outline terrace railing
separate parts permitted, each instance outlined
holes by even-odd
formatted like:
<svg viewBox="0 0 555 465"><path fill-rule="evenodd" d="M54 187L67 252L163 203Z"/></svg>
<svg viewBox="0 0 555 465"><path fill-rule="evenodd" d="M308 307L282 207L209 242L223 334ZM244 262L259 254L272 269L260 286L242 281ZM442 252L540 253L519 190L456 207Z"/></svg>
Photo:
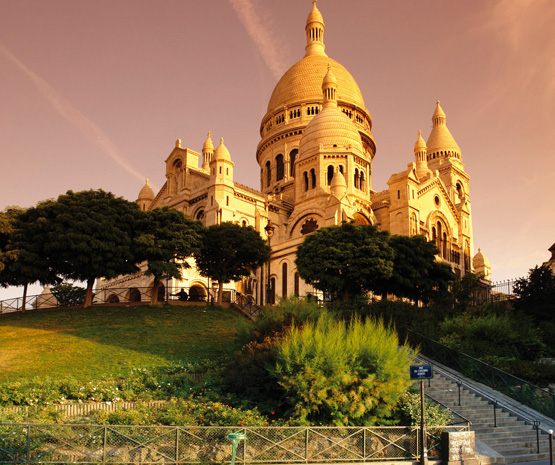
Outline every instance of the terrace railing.
<svg viewBox="0 0 555 465"><path fill-rule="evenodd" d="M235 462L242 464L267 464L274 463L291 464L363 462L391 460L418 460L420 456L420 427L211 427L145 426L75 425L53 424L0 424L0 464L76 463L85 464L106 464L110 463L173 464L230 463L232 456L232 444L227 435L233 433L243 433L247 439L239 441ZM441 452L440 432L468 431L468 426L444 426L427 430L428 457L440 457Z"/></svg>

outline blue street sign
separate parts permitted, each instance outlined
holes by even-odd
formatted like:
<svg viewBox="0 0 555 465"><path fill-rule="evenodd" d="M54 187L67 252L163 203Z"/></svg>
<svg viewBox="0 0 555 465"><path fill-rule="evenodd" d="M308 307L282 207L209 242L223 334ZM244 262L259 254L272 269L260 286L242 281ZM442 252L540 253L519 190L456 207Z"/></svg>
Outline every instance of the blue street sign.
<svg viewBox="0 0 555 465"><path fill-rule="evenodd" d="M418 365L416 366L410 366L410 379L416 380L419 379L429 379L433 378L433 372L432 365Z"/></svg>

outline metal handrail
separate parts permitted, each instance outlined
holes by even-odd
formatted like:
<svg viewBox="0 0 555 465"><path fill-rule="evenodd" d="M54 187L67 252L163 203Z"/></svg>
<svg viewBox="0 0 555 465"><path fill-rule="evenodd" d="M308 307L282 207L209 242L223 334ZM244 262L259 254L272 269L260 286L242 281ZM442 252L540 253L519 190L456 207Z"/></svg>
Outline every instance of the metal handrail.
<svg viewBox="0 0 555 465"><path fill-rule="evenodd" d="M546 390L466 354L457 351L429 338L409 329L406 329L408 335L416 336L419 341L422 353L427 354L426 348L433 346L433 359L442 364L461 373L472 380L477 381L538 412L550 418L555 420L555 397L550 391ZM461 378L449 374L448 376L469 389L477 393L475 387L468 384ZM499 404L499 400L480 392L479 395L491 402ZM527 421L534 421L529 417Z"/></svg>

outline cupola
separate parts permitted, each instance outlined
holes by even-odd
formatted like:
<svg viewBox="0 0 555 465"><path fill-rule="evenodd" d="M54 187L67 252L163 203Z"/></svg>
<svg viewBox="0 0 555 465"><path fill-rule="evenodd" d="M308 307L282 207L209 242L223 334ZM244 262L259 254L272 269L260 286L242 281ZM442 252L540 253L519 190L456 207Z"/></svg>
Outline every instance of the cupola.
<svg viewBox="0 0 555 465"><path fill-rule="evenodd" d="M447 127L446 120L446 116L438 100L432 119L433 127L427 142L427 156L428 162L435 160L448 158L455 159L460 161L461 157L461 151Z"/></svg>
<svg viewBox="0 0 555 465"><path fill-rule="evenodd" d="M214 152L214 145L211 139L211 133L209 130L207 136L206 142L205 140L202 150L203 158L203 163L202 168L204 169L208 169L208 167L212 159Z"/></svg>

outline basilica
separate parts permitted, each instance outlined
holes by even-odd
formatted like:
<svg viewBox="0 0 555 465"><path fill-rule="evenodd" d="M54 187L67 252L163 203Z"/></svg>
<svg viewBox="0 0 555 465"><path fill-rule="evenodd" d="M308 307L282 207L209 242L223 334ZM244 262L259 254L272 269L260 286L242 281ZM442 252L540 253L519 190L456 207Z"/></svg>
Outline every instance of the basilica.
<svg viewBox="0 0 555 465"><path fill-rule="evenodd" d="M260 168L260 185L258 189L234 182L234 160L222 138L215 144L209 131L201 152L184 147L179 139L165 161L166 182L159 192L154 193L147 180L136 201L143 211L168 205L207 225L231 222L255 228L272 246L271 261L243 282L226 284L229 288L252 296L256 303L263 304L285 296L315 294L315 290L300 279L295 266L296 249L307 235L322 227L340 224L345 221L374 225L393 234L412 235L421 234L435 242L439 251L438 259L450 264L458 277L475 271L490 279L490 267L487 258L480 251L472 258L473 241L469 178L464 167L461 150L448 128L446 115L438 100L432 115L432 129L426 141L418 130L413 156L404 170L391 176L386 190L378 192L372 188L372 165L376 152L376 143L372 134L372 120L356 81L344 67L325 53L324 21L315 1L306 23L306 54L282 76L270 97L266 113L260 123L260 139L255 156ZM194 295L206 296L212 283L198 274L192 264L180 281L165 284L173 289L186 288ZM152 279L139 273L102 283L104 287L144 288L152 285Z"/></svg>

